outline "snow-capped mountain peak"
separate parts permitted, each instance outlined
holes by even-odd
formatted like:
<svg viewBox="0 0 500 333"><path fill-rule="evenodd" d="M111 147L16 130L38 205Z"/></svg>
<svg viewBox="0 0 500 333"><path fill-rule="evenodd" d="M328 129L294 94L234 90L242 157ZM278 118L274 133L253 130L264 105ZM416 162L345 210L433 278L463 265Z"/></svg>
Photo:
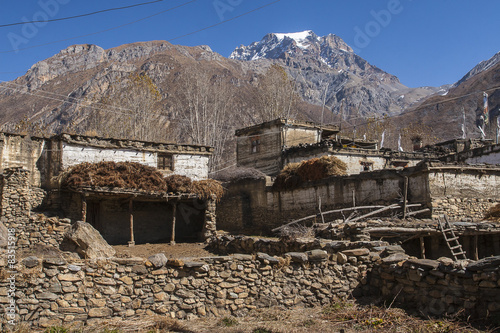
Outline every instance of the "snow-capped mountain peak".
<svg viewBox="0 0 500 333"><path fill-rule="evenodd" d="M311 29L306 31L290 33L271 33L266 35L259 42L254 42L247 46L242 45L236 48L231 54L229 58L249 61L261 59L276 59L285 58L288 56L307 55L305 54L316 55L328 66L333 67L333 64L329 63L328 56L339 53L346 52L353 52L352 48L347 45L341 38L335 35L331 34L319 38Z"/></svg>
<svg viewBox="0 0 500 333"><path fill-rule="evenodd" d="M318 40L319 40L319 37L315 35L313 31L309 30L307 31L300 32L294 33L277 33L273 34L280 40L280 42L284 40L285 38L289 38L295 41L298 47L302 49L307 49L309 46L311 41Z"/></svg>

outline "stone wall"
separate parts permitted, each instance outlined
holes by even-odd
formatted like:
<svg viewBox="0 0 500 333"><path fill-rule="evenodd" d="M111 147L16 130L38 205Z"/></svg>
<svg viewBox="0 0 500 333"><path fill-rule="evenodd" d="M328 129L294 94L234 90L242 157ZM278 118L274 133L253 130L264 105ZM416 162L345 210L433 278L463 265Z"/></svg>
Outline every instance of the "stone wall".
<svg viewBox="0 0 500 333"><path fill-rule="evenodd" d="M422 204L423 208L431 208L431 213L422 214L416 217L435 217L439 214L447 214L454 220L470 219L480 220L491 206L495 204L500 196L500 167L480 167L448 165L440 166L423 165L402 169L390 169L363 173L353 176L333 177L308 183L291 190L275 191L263 181L257 180L240 181L224 185L229 189L217 208L222 229L232 230L244 227L253 228L254 233L261 231L265 233L274 227L284 224L288 221L319 213L320 201L322 212L341 208L370 205L386 205L401 201L405 188L403 179L408 178L408 202ZM328 216L329 221L343 218L342 214Z"/></svg>
<svg viewBox="0 0 500 333"><path fill-rule="evenodd" d="M62 219L61 221L57 218L48 219L43 215L32 215L32 210L40 206L44 200L46 195L45 191L37 187L31 185L30 171L20 168L6 168L1 176L0 206L1 208L1 222L8 228L14 229L16 235L18 248L27 248L34 244L51 245L58 245L62 239L65 227L69 225L69 220Z"/></svg>
<svg viewBox="0 0 500 333"><path fill-rule="evenodd" d="M31 172L29 176L31 184L38 186L41 184L41 174L37 166L37 162L41 155L46 142L40 138L36 138L23 135L3 133L0 133L0 172L6 169L15 167L27 169Z"/></svg>
<svg viewBox="0 0 500 333"><path fill-rule="evenodd" d="M454 219L481 220L490 207L499 202L500 194L500 168L476 167L457 167L431 167L428 174L429 192L432 201L433 215L445 214Z"/></svg>
<svg viewBox="0 0 500 333"><path fill-rule="evenodd" d="M469 264L465 262L454 263L448 258L439 261L424 259L413 259L402 261L398 258L387 258L382 260L380 265L375 266L370 276L370 284L379 290L382 296L403 306L421 311L424 315L439 316L447 314L454 314L463 311L465 316L471 316L475 318L500 318L500 276L499 271L500 257L491 257Z"/></svg>
<svg viewBox="0 0 500 333"><path fill-rule="evenodd" d="M0 200L1 210L1 218L8 223L16 223L16 220L20 222L24 219L28 218L30 215L32 205L31 204L31 188L29 176L30 172L21 168L8 168L3 171L2 191Z"/></svg>
<svg viewBox="0 0 500 333"><path fill-rule="evenodd" d="M420 203L430 206L428 192L428 183L425 173L412 173L411 171L390 169L352 176L334 177L308 183L291 190L276 191L263 180L256 180L240 181L226 185L228 191L217 207L220 229L234 230L240 227L253 228L254 234L260 231L265 232L288 221L319 213L320 201L323 212L340 208L370 205L387 205L401 200L401 195L404 191L404 178L406 174L409 178L408 200L412 203ZM329 221L343 217L340 213L336 215L328 215Z"/></svg>
<svg viewBox="0 0 500 333"><path fill-rule="evenodd" d="M344 299L353 294L359 296L372 293L367 283L367 273L379 256L372 255L366 248L332 256L321 250L312 251L308 253L293 253L282 258L260 253L255 256L242 254L230 256L205 258L198 261L184 261L172 258L166 263L156 260L114 258L106 260L80 260L68 262L61 258L47 258L42 260L35 257L26 258L16 267L21 273L16 281L16 310L18 322L30 323L34 326L47 327L55 325L74 325L91 324L98 320L158 314L183 319L207 316L243 315L252 309L279 305L283 307L325 305L338 298ZM10 283L4 279L0 282L0 303L5 310L8 303L7 292ZM1 270L6 270L5 263Z"/></svg>
<svg viewBox="0 0 500 333"><path fill-rule="evenodd" d="M323 306L347 297L381 296L397 306L420 310L424 315L464 314L477 318L490 318L500 315L500 257L492 257L475 262L453 262L446 258L440 260L410 259L395 246L346 249L332 253L319 249L303 252L293 252L277 257L262 253L200 258L196 260L169 259L161 255L152 256L147 260L139 258L116 258L87 260L65 259L61 257L27 257L16 265L16 312L18 322L30 323L33 327L47 327L56 325L77 326L96 323L105 320L145 316L158 314L183 319L210 316L242 316L253 309L280 306L288 308L296 306ZM0 304L5 312L10 301L6 294L11 284L6 278L0 281ZM8 268L4 260L0 260L0 273L5 277ZM5 315L1 315L5 329Z"/></svg>
<svg viewBox="0 0 500 333"><path fill-rule="evenodd" d="M480 221L484 219L484 213L488 211L493 206L500 202L499 197L491 198L459 198L452 196L447 196L445 197L433 199L432 203L433 209L433 217L436 217L445 213L451 220L457 220ZM467 215L463 214L467 211Z"/></svg>

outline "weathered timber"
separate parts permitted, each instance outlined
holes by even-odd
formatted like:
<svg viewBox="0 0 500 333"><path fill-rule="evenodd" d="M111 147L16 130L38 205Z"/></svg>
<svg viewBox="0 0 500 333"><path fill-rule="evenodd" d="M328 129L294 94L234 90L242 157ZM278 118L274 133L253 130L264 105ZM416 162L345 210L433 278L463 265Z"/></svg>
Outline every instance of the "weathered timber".
<svg viewBox="0 0 500 333"><path fill-rule="evenodd" d="M378 214L379 213L389 210L399 207L399 205L397 204L392 204L394 205L387 206L371 212L360 216L352 219L350 222L355 222L361 219Z"/></svg>

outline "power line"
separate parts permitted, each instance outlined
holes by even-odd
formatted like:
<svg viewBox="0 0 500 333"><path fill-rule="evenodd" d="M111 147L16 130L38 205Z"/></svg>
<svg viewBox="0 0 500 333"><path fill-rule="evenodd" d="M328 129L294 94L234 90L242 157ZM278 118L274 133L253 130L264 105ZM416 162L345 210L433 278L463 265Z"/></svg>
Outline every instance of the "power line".
<svg viewBox="0 0 500 333"><path fill-rule="evenodd" d="M462 95L451 98L446 99L438 102L425 104L417 106L414 110L411 110L404 113L390 116L388 116L381 120L387 119L405 116L405 115L416 112L420 111L424 108L429 106L433 106L446 103L476 94L495 90L500 89L500 85L496 87L494 87L482 90L479 90ZM346 126L346 128L353 128L359 126L368 125L374 122L378 121L378 119L374 119L376 120L371 120L366 122L354 125ZM356 117L355 118L351 118L348 120L358 119L363 117Z"/></svg>
<svg viewBox="0 0 500 333"><path fill-rule="evenodd" d="M45 43L17 49L5 51L0 51L0 54L11 53L31 49L49 45L85 37L91 36L114 30L145 20L159 15L164 13L187 5L198 0L192 0L187 2L186 2L179 5L159 12L139 19L134 21L110 28L96 32L78 36Z"/></svg>
<svg viewBox="0 0 500 333"><path fill-rule="evenodd" d="M40 47L62 42L76 39L90 36L114 30L145 20L164 13L184 6L196 1L198 0L192 0L182 4L154 14L142 18L137 20L107 29L96 32L78 36L45 43L31 46L23 48L19 48L14 50L0 51L0 54L11 53ZM209 26L188 33L172 38L171 38L166 41L171 41L183 38L200 32L223 24L237 19L262 9L281 1L282 0L276 0L269 3L244 13L234 17Z"/></svg>
<svg viewBox="0 0 500 333"><path fill-rule="evenodd" d="M97 11L83 14L76 15L68 17L54 19L42 20L26 21L0 25L0 28L19 25L34 23L44 23L60 21L67 20L84 17L93 15L106 12L126 9L140 6L147 5L163 1L164 0L153 0L155 1L146 2L127 6L111 8Z"/></svg>

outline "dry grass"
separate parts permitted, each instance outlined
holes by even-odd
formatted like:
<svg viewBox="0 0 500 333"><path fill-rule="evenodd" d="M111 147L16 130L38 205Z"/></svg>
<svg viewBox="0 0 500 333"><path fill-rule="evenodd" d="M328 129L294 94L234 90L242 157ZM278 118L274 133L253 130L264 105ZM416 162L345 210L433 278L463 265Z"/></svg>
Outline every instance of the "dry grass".
<svg viewBox="0 0 500 333"><path fill-rule="evenodd" d="M309 308L296 307L291 309L285 309L280 307L260 308L251 311L245 316L237 318L230 316L215 318L201 318L190 321L181 321L165 316L157 316L140 319L119 320L112 322L104 322L100 325L93 326L78 330L67 330L66 332L128 333L137 332L160 333L166 332L221 333L237 332L244 333L297 333L316 332L333 333L343 332L347 333L358 332L429 332L433 333L450 332L495 332L495 328L480 330L465 322L454 319L425 319L409 315L402 309L378 307L373 305L365 306L357 304L352 301L339 301L323 307ZM26 331L17 331L21 333Z"/></svg>
<svg viewBox="0 0 500 333"><path fill-rule="evenodd" d="M485 218L491 220L500 222L500 203L491 207L485 215Z"/></svg>
<svg viewBox="0 0 500 333"><path fill-rule="evenodd" d="M178 175L174 175L164 178L162 173L155 168L132 162L101 162L97 163L82 163L72 168L64 177L62 183L63 187L76 188L89 187L93 188L100 187L119 188L124 189L141 190L151 192L162 192L191 193L199 195L202 199L208 199L215 195L216 201L220 199L224 193L223 187L218 181L210 180L192 181L189 177Z"/></svg>
<svg viewBox="0 0 500 333"><path fill-rule="evenodd" d="M192 181L190 177L179 175L172 175L165 178L165 182L166 182L168 187L171 192L182 193L191 193L193 188Z"/></svg>
<svg viewBox="0 0 500 333"><path fill-rule="evenodd" d="M210 197L215 196L216 201L219 201L222 197L224 193L224 190L222 186L218 181L211 179L202 180L193 182L193 193L197 194L200 198L207 199L212 198Z"/></svg>
<svg viewBox="0 0 500 333"><path fill-rule="evenodd" d="M344 162L333 156L324 156L312 159L298 163L293 163L289 164L280 172L275 181L273 187L276 190L288 190L293 189L308 181L313 181L323 179L332 176L339 176L346 175L347 166Z"/></svg>
<svg viewBox="0 0 500 333"><path fill-rule="evenodd" d="M167 185L162 174L155 168L132 162L100 162L98 163L83 163L76 166L71 169L63 180L62 186L74 188L89 187L112 187L128 189L135 189L147 191L168 191Z"/></svg>
<svg viewBox="0 0 500 333"><path fill-rule="evenodd" d="M289 241L293 241L299 238L314 239L315 237L315 232L313 228L312 227L308 227L301 225L295 224L297 225L291 225L281 228L278 235L281 240L285 242Z"/></svg>

